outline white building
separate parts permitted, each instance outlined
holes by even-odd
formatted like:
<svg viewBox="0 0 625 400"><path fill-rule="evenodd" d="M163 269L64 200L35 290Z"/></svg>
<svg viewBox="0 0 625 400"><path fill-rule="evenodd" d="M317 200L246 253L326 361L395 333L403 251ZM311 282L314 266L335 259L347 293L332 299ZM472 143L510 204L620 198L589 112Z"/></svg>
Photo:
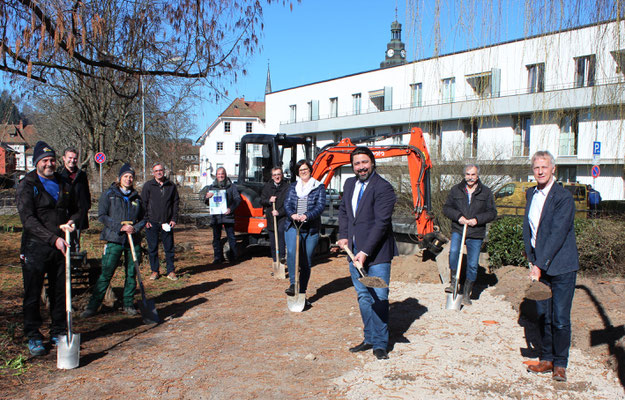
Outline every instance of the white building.
<svg viewBox="0 0 625 400"><path fill-rule="evenodd" d="M591 184L600 191L604 200L625 199L623 175L625 152L624 112L625 92L625 22L603 23L494 45L359 73L266 94L266 131L298 135L312 135L318 147L341 138L408 131L413 126L422 127L433 159L438 164L457 160L484 162L496 159L511 165L529 165L529 158L536 150L549 150L556 158L559 179ZM594 180L590 170L595 163L601 166L600 176ZM594 142L600 142L600 156L593 155ZM528 167L528 175L510 177L525 180L531 175ZM393 40L400 39L394 30Z"/></svg>
<svg viewBox="0 0 625 400"><path fill-rule="evenodd" d="M240 143L241 137L250 133L265 133L265 103L248 101L243 98L236 98L229 106L211 125L196 142L200 146L200 157L199 161L200 175L200 186L203 187L213 182L217 168L224 167L229 177L234 180L239 175Z"/></svg>

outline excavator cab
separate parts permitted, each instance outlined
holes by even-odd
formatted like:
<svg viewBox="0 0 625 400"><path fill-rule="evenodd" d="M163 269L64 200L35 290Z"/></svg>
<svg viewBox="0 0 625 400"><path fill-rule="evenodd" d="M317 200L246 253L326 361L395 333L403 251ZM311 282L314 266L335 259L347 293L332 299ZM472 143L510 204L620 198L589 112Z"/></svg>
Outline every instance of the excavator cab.
<svg viewBox="0 0 625 400"><path fill-rule="evenodd" d="M293 171L296 163L302 159L312 160L312 137L302 137L288 136L284 134L271 135L261 134L249 134L242 137L241 142L239 169L237 188L241 194L242 201L235 211L235 231L259 236L266 226L266 221L260 201L260 196L264 184L271 179L271 168L278 166L283 167L284 179L291 182L295 181L296 175ZM253 235L250 240L254 240Z"/></svg>

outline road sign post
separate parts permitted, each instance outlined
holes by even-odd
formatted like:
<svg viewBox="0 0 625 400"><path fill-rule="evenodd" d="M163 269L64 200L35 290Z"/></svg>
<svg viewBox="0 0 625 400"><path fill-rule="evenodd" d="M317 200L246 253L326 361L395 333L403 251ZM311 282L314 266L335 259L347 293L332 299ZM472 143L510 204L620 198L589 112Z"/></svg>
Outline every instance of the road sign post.
<svg viewBox="0 0 625 400"><path fill-rule="evenodd" d="M593 178L598 178L600 175L600 167L597 165L593 165L592 170L591 168L591 173Z"/></svg>
<svg viewBox="0 0 625 400"><path fill-rule="evenodd" d="M99 168L100 186L100 190L101 194L103 190L103 186L102 179L103 181L102 174L102 164L106 161L106 157L104 153L103 152L99 152L94 155L95 162L99 164Z"/></svg>

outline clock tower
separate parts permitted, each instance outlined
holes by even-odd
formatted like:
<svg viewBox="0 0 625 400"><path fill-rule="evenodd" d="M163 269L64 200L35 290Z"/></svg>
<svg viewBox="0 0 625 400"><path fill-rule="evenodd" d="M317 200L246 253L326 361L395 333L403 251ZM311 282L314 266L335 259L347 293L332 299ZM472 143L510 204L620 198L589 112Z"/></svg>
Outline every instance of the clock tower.
<svg viewBox="0 0 625 400"><path fill-rule="evenodd" d="M387 45L387 49L385 55L385 60L380 63L380 68L385 68L403 64L407 63L406 62L406 55L405 44L401 40L401 32L402 26L396 19L391 25L391 41Z"/></svg>

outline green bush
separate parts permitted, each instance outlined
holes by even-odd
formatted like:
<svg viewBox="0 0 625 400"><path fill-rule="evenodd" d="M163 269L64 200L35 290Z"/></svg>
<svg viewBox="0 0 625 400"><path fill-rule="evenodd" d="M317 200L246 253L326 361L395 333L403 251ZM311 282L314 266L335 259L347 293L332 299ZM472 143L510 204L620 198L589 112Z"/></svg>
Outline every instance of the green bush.
<svg viewBox="0 0 625 400"><path fill-rule="evenodd" d="M601 219L575 219L576 240L579 254L580 270L586 272L594 274L625 275L625 222L619 220ZM522 254L524 250L522 228L523 221L521 217L505 217L499 219L491 224L488 234L487 250L489 254L490 266L495 268L504 265L511 265L526 266L526 261Z"/></svg>

